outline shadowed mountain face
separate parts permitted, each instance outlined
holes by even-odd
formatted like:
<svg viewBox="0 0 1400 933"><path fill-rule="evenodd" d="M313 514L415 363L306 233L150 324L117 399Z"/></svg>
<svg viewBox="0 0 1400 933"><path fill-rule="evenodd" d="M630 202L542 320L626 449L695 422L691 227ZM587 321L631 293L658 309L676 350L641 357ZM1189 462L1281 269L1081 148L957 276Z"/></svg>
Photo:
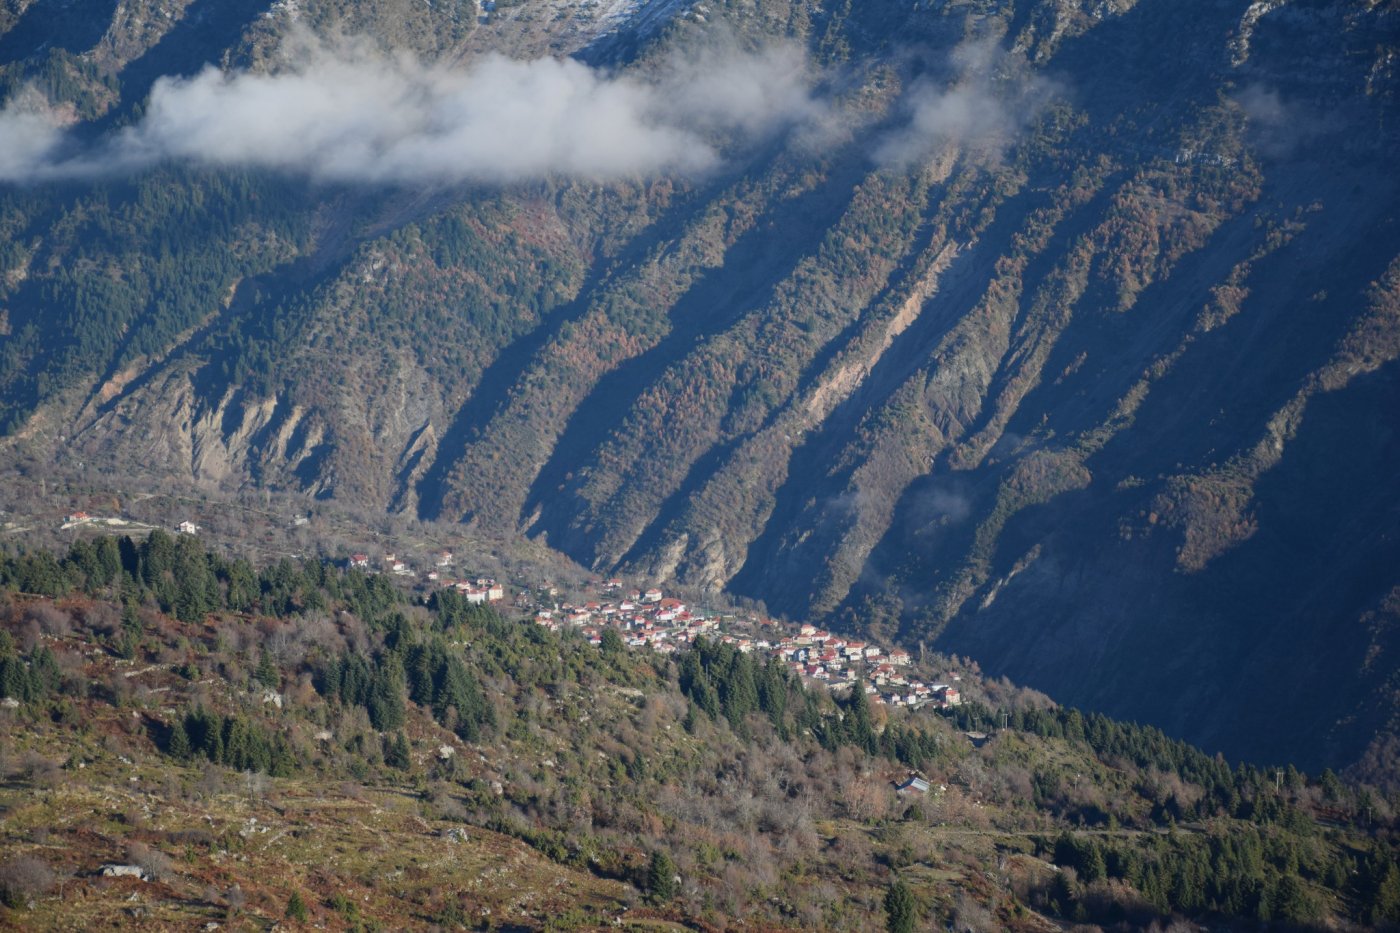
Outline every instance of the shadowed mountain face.
<svg viewBox="0 0 1400 933"><path fill-rule="evenodd" d="M263 485L417 518L519 531L598 569L764 600L770 610L906 643L937 645L1069 702L1157 723L1214 751L1312 766L1350 764L1396 722L1400 588L1400 363L1400 224L1395 172L1400 11L1394 3L946 2L642 4L599 10L530 0L488 14L384 3L229 9L166 3L164 32L114 21L102 38L70 31L70 8L41 1L0 22L12 103L34 86L79 101L96 140L119 123L158 141L140 102L165 70L197 71L181 35L199 38L199 61L267 63L278 38L301 30L369 32L378 44L465 69L489 50L576 52L646 105L643 130L698 130L718 156L700 171L506 171L319 178L309 163L171 158L59 181L18 177L0 191L0 404L6 458L58 472L97 463L111 476L160 477L214 494ZM776 46L811 77L800 93L759 95L778 72L730 70L741 88L717 117L663 77L697 48Z"/></svg>

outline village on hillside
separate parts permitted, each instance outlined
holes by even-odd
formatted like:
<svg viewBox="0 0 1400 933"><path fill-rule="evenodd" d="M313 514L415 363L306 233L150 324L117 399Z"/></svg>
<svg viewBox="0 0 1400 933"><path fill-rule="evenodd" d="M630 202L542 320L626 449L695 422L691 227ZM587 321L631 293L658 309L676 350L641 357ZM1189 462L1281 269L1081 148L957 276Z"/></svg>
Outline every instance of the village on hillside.
<svg viewBox="0 0 1400 933"><path fill-rule="evenodd" d="M806 683L841 695L860 683L874 704L945 709L961 704L961 690L949 683L930 683L910 675L911 656L906 652L840 636L807 623L797 626L749 613L718 612L690 606L658 588L636 589L617 579L589 582L582 602L571 601L550 583L521 589L512 600L513 607L549 630L576 629L594 645L601 645L604 630L615 630L627 646L670 655L702 635L764 658L776 657ZM428 587L453 588L465 595L469 603L503 603L506 589L492 578L456 579L449 575L454 558L450 551L436 554L435 567L421 576ZM391 573L412 578L415 572L394 554L383 557L384 568ZM350 566L372 571L368 554L354 554ZM960 674L951 674L949 679L960 682Z"/></svg>
<svg viewBox="0 0 1400 933"><path fill-rule="evenodd" d="M947 709L961 704L960 675L950 671L947 683L931 682L913 674L909 652L838 635L811 624L796 625L750 613L711 610L691 605L654 587L639 590L619 579L589 581L581 595L563 593L552 584L522 584L509 602L518 613L551 630L574 629L599 646L604 630L613 629L628 647L670 655L702 635L763 658L777 658L806 684L841 695L861 684L872 703L897 707ZM472 604L504 604L508 598L505 586L493 578L454 574L456 559L451 550L437 550L424 561L430 569L416 569L408 560L392 552L373 558L369 553L355 552L342 565L366 573L386 573L427 590L454 589ZM67 515L61 530L99 524L148 531L151 527L124 519L102 518L79 511ZM185 535L198 534L200 526L184 520L174 530Z"/></svg>
<svg viewBox="0 0 1400 933"><path fill-rule="evenodd" d="M873 703L916 708L926 706L943 709L961 704L961 693L955 685L925 682L910 674L911 656L902 649L885 650L881 646L837 635L807 623L797 626L753 614L719 613L691 606L657 588L633 590L616 578L590 585L589 599L582 604L552 602L558 595L552 586L538 591L534 618L536 623L557 630L566 626L580 629L591 642L600 644L603 630L614 628L629 646L670 654L702 635L764 658L775 657L807 683L841 695L861 683ZM516 600L520 608L530 608L526 598ZM961 680L955 673L949 679Z"/></svg>

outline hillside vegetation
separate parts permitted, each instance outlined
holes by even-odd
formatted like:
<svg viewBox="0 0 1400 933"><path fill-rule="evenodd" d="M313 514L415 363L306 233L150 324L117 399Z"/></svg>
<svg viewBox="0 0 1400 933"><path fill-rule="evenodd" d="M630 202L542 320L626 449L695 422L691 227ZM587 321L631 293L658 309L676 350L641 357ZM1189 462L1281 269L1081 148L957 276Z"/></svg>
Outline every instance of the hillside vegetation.
<svg viewBox="0 0 1400 933"><path fill-rule="evenodd" d="M1334 777L1232 766L1153 730L1049 705L1031 693L969 678L971 702L946 714L871 708L862 691L837 701L722 643L700 641L674 660L513 620L444 592L424 604L386 579L311 562L254 567L156 531L143 542L98 538L57 559L42 550L0 559L0 691L4 700L0 920L29 928L284 922L359 929L555 929L633 927L882 929L902 916L921 929L956 921L960 929L1049 929L1058 920L1134 929L1170 919L1241 927L1356 928L1400 922L1395 799ZM891 784L916 771L930 781L928 794L895 794Z"/></svg>

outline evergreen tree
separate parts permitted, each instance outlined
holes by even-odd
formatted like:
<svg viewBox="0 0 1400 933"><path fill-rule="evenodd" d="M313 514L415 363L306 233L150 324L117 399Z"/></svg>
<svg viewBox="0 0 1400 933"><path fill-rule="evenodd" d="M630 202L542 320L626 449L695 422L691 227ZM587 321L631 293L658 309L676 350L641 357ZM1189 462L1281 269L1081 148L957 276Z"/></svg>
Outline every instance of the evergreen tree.
<svg viewBox="0 0 1400 933"><path fill-rule="evenodd" d="M257 609L260 592L257 576L247 561L240 559L227 564L224 571L225 594L224 598L227 609L237 612L252 612Z"/></svg>
<svg viewBox="0 0 1400 933"><path fill-rule="evenodd" d="M141 621L139 601L133 593L124 594L122 609L121 625L125 632L134 636L140 636L143 631L143 626Z"/></svg>
<svg viewBox="0 0 1400 933"><path fill-rule="evenodd" d="M448 709L455 711L455 732L466 741L476 741L484 728L494 724L494 713L486 701L479 686L458 657L449 654L439 673L434 698L434 712L438 721L446 721Z"/></svg>
<svg viewBox="0 0 1400 933"><path fill-rule="evenodd" d="M257 682L268 688L277 688L280 684L280 674L273 662L269 652L263 651L254 675Z"/></svg>
<svg viewBox="0 0 1400 933"><path fill-rule="evenodd" d="M96 542L96 557L98 569L98 578L101 586L105 587L110 586L118 582L122 569L122 558L117 539L105 535Z"/></svg>
<svg viewBox="0 0 1400 933"><path fill-rule="evenodd" d="M1400 870L1394 863L1387 861L1379 865L1379 870L1374 872L1374 879L1367 912L1369 923L1378 924L1384 922L1400 922Z"/></svg>
<svg viewBox="0 0 1400 933"><path fill-rule="evenodd" d="M434 671L440 661L433 656L436 645L415 645L409 649L405 663L406 681L410 698L413 702L423 706L431 705L433 701Z"/></svg>
<svg viewBox="0 0 1400 933"><path fill-rule="evenodd" d="M175 544L170 535L160 529L154 529L140 547L140 575L142 583L151 590L158 592L164 582L164 576L173 570L175 557Z"/></svg>
<svg viewBox="0 0 1400 933"><path fill-rule="evenodd" d="M64 561L75 580L91 595L96 595L107 581L102 579L102 571L99 563L95 542L80 539L72 544Z"/></svg>
<svg viewBox="0 0 1400 933"><path fill-rule="evenodd" d="M711 719L718 719L721 709L718 694L703 674L696 688L695 702Z"/></svg>
<svg viewBox="0 0 1400 933"><path fill-rule="evenodd" d="M665 851L655 850L651 856L646 879L646 889L649 897L655 902L662 903L672 900L677 892L677 873L675 863Z"/></svg>
<svg viewBox="0 0 1400 933"><path fill-rule="evenodd" d="M58 690L62 679L62 674L55 656L48 646L41 646L32 653L30 664L30 679L32 687L31 699L38 699Z"/></svg>
<svg viewBox="0 0 1400 933"><path fill-rule="evenodd" d="M299 891L294 891L287 905L285 912L285 918L300 922L305 922L308 920L309 912L306 904Z"/></svg>
<svg viewBox="0 0 1400 933"><path fill-rule="evenodd" d="M1049 897L1052 911L1064 916L1068 916L1074 902L1074 891L1067 874L1063 871L1056 871L1052 877L1049 892Z"/></svg>
<svg viewBox="0 0 1400 933"><path fill-rule="evenodd" d="M182 719L177 719L172 727L167 746L168 753L173 757L181 761L188 760L191 756L193 751L191 745L190 739Z"/></svg>
<svg viewBox="0 0 1400 933"><path fill-rule="evenodd" d="M1107 873L1104 857L1102 852L1098 845L1090 842L1087 847L1087 852L1082 862L1081 873L1085 881L1090 883L1103 879Z"/></svg>
<svg viewBox="0 0 1400 933"><path fill-rule="evenodd" d="M411 756L409 744L404 734L400 731L391 742L386 739L384 754L385 763L389 766L401 770L408 770L411 765Z"/></svg>
<svg viewBox="0 0 1400 933"><path fill-rule="evenodd" d="M1284 875L1280 878L1274 893L1274 916L1288 922L1301 923L1314 919L1317 911L1316 906L1300 879L1293 875Z"/></svg>
<svg viewBox="0 0 1400 933"><path fill-rule="evenodd" d="M886 916L886 929L891 933L912 933L916 929L917 909L912 893L902 879L896 878L887 891L884 901Z"/></svg>
<svg viewBox="0 0 1400 933"><path fill-rule="evenodd" d="M388 653L383 658L373 680L366 705L372 723L378 731L392 731L402 727L406 716L404 674L402 665L397 655Z"/></svg>
<svg viewBox="0 0 1400 933"><path fill-rule="evenodd" d="M12 656L0 657L0 697L22 700L27 699L30 688L30 682L28 669L18 657Z"/></svg>
<svg viewBox="0 0 1400 933"><path fill-rule="evenodd" d="M759 707L759 697L752 658L748 654L731 648L726 668L719 680L721 702L726 717L735 731L740 733L744 732L744 718Z"/></svg>
<svg viewBox="0 0 1400 933"><path fill-rule="evenodd" d="M785 728L785 722L788 697L788 683L782 663L775 657L768 660L758 681L759 707L770 719L774 726L782 732Z"/></svg>
<svg viewBox="0 0 1400 933"><path fill-rule="evenodd" d="M863 683L857 680L852 689L852 693L846 709L848 732L851 743L873 755L877 750L877 743L873 727L868 697L865 692Z"/></svg>

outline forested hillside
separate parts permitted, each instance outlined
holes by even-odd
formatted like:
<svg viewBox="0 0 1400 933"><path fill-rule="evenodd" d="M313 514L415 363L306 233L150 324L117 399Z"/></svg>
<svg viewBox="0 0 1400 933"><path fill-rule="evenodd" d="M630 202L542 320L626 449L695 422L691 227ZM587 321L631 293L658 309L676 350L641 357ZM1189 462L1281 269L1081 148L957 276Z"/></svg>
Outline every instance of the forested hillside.
<svg viewBox="0 0 1400 933"><path fill-rule="evenodd" d="M558 634L441 591L425 602L383 577L312 561L255 566L156 531L144 540L89 538L59 557L38 549L0 557L0 807L0 922L27 928L285 923L356 929L651 929L670 921L698 928L1043 930L1060 921L1129 929L1175 921L1182 927L1341 929L1400 923L1395 796L1324 773L1236 767L1153 730L1055 706L1026 691L968 677L969 703L946 712L874 708L860 689L837 700L723 643L700 640L676 658L627 649L611 629L597 648L571 630ZM913 773L928 780L927 792L894 792Z"/></svg>
<svg viewBox="0 0 1400 933"><path fill-rule="evenodd" d="M76 494L180 490L219 500L266 491L373 515L527 536L591 568L764 602L770 611L890 641L955 651L1069 703L1151 723L1234 758L1387 769L1397 727L1400 486L1395 480L1400 249L1395 172L1400 11L1395 3L994 0L574 4L533 0L485 5L399 2L66 4L20 0L0 20L0 377L0 457L19 481L52 497L7 503L25 518L70 507Z"/></svg>

